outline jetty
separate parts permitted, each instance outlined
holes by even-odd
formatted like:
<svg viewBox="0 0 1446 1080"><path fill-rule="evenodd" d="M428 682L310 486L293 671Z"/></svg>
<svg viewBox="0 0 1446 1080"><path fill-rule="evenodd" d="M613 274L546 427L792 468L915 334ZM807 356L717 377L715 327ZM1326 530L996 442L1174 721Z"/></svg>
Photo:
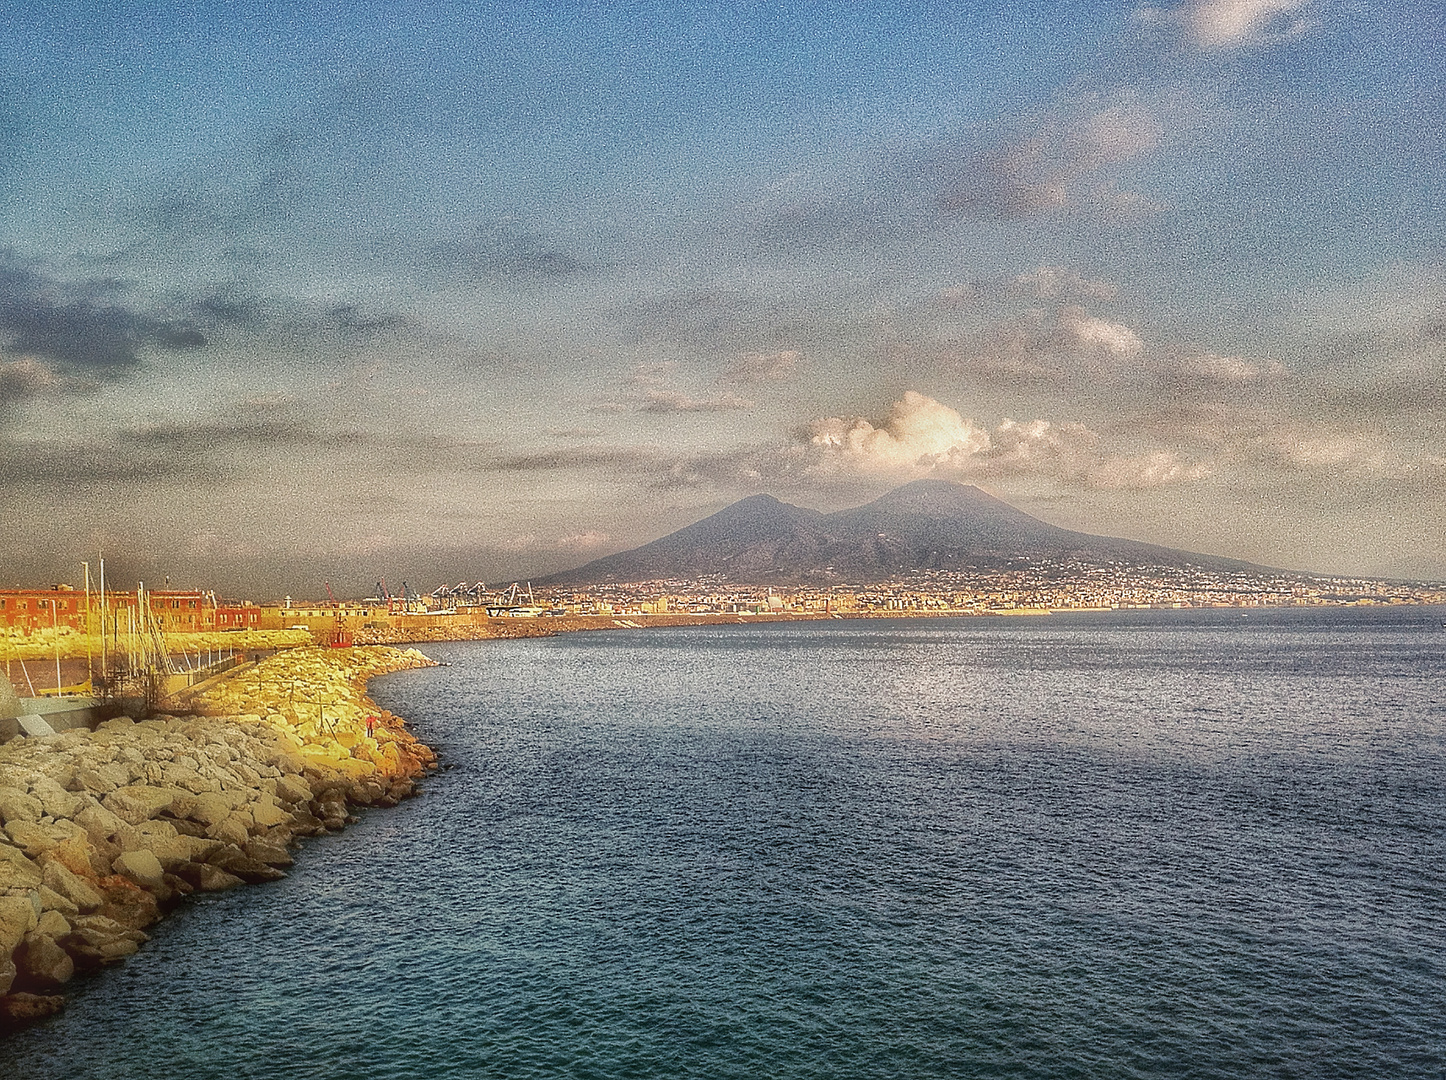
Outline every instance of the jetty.
<svg viewBox="0 0 1446 1080"><path fill-rule="evenodd" d="M300 839L344 828L362 806L393 806L416 792L416 781L435 765L435 756L397 717L377 707L365 694L366 681L377 674L434 665L418 651L373 646L346 649L300 648L233 668L166 700L167 712L139 720L121 715L98 724L11 739L0 750L0 1031L21 1027L63 1008L65 987L75 975L121 961L147 940L146 929L188 896L284 877Z"/></svg>

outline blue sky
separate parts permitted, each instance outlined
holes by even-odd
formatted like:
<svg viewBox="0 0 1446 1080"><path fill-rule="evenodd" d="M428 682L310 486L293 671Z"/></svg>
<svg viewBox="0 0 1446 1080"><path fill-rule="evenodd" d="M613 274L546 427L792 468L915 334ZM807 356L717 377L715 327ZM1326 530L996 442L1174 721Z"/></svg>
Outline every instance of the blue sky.
<svg viewBox="0 0 1446 1080"><path fill-rule="evenodd" d="M1442 12L1439 5L1308 0L1190 0L1182 4L952 6L430 5L420 14L389 5L121 4L104 15L30 3L0 20L0 486L28 522L0 536L0 562L14 579L67 578L99 547L135 573L258 592L315 592L319 581L512 579L640 543L758 490L819 508L852 505L924 474L975 483L1055 523L1280 565L1344 573L1446 578L1446 392Z"/></svg>

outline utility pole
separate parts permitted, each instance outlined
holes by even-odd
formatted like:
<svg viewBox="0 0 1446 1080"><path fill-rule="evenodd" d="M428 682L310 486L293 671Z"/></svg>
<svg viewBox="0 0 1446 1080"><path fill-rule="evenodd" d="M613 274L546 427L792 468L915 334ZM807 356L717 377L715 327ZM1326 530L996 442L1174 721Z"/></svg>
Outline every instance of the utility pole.
<svg viewBox="0 0 1446 1080"><path fill-rule="evenodd" d="M56 697L59 698L62 685L60 655L60 648L58 628L58 594L52 596L50 603L52 611L53 635L56 676Z"/></svg>
<svg viewBox="0 0 1446 1080"><path fill-rule="evenodd" d="M106 645L106 618L107 612L104 569L104 558L100 555L99 562L99 582L101 601L101 618L100 622L101 640L101 657L102 679L108 683L109 674L108 667L108 657Z"/></svg>
<svg viewBox="0 0 1446 1080"><path fill-rule="evenodd" d="M85 610L84 631L86 640L87 660L87 690L93 690L92 646L91 641L92 621L90 585L90 568L88 562L81 562L84 569L85 601Z"/></svg>

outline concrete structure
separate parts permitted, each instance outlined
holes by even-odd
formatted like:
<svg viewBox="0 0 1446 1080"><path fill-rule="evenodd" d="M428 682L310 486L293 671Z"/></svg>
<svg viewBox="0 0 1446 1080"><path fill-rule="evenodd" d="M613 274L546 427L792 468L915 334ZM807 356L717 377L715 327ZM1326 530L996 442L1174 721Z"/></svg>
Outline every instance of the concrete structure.
<svg viewBox="0 0 1446 1080"><path fill-rule="evenodd" d="M16 696L8 681L0 679L0 744L21 734L33 736L80 728L92 729L101 721L101 701L92 697L61 697L21 698Z"/></svg>

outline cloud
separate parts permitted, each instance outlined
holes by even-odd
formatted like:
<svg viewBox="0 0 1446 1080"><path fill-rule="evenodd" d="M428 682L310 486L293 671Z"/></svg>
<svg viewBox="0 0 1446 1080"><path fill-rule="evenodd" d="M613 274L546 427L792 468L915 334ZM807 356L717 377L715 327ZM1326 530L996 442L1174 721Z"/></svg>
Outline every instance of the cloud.
<svg viewBox="0 0 1446 1080"><path fill-rule="evenodd" d="M0 437L0 485L48 488L122 483L132 493L177 480L198 489L231 482L265 462L280 460L287 463L338 450L353 458L364 447L378 470L398 456L414 464L416 454L401 442L351 429L324 429L284 408L250 408L243 404L228 415L136 423L106 431L88 431L80 438Z"/></svg>
<svg viewBox="0 0 1446 1080"><path fill-rule="evenodd" d="M1090 391L1151 380L1153 363L1145 341L1136 330L1122 323L1092 315L1080 305L1058 304L1036 308L960 336L945 346L925 346L935 354L932 363L942 370L954 370L986 385L1012 388L1042 387Z"/></svg>
<svg viewBox="0 0 1446 1080"><path fill-rule="evenodd" d="M989 435L948 407L915 391L908 391L878 426L861 417L828 417L809 424L808 437L818 467L827 470L841 469L863 473L929 473L940 467L957 468L989 447Z"/></svg>
<svg viewBox="0 0 1446 1080"><path fill-rule="evenodd" d="M507 553L534 556L543 553L588 557L613 545L613 539L609 534L594 530L551 536L541 536L533 532L514 534L503 538L495 544L499 550ZM504 575L505 580L513 575Z"/></svg>
<svg viewBox="0 0 1446 1080"><path fill-rule="evenodd" d="M639 411L658 414L677 413L714 412L752 409L756 406L753 401L728 392L710 397L694 398L678 390L660 388L646 391L638 405Z"/></svg>
<svg viewBox="0 0 1446 1080"><path fill-rule="evenodd" d="M387 334L417 328L414 318L392 312L367 310L357 303L321 303L278 295L265 295L234 282L205 289L188 301L188 309L194 320L219 331L224 328L278 334L290 340L308 337L333 337L353 344Z"/></svg>
<svg viewBox="0 0 1446 1080"><path fill-rule="evenodd" d="M1022 423L1006 417L990 431L933 398L911 391L893 405L887 417L877 425L861 417L831 417L815 421L807 428L807 472L822 474L882 475L909 478L931 475L988 478L1030 476L1095 489L1132 489L1157 487L1208 476L1209 466L1187 460L1177 451L1162 448L1133 453L1107 450L1101 435L1078 423L1055 424L1042 419Z"/></svg>
<svg viewBox="0 0 1446 1080"><path fill-rule="evenodd" d="M215 461L200 461L176 452L170 447L123 435L113 438L97 438L80 442L47 442L0 439L0 492L18 488L30 491L83 490L96 487L111 492L117 484L134 494L146 485L181 480L196 488L224 481L226 473Z"/></svg>
<svg viewBox="0 0 1446 1080"><path fill-rule="evenodd" d="M553 545L554 549L561 551L584 553L595 551L612 543L612 538L609 534L594 530L584 532L568 534L558 538Z"/></svg>
<svg viewBox="0 0 1446 1080"><path fill-rule="evenodd" d="M1204 463L1187 461L1177 452L1165 450L1139 454L1111 455L1094 464L1080 475L1079 479L1083 486L1099 490L1137 490L1160 487L1202 479L1212 474L1214 468Z"/></svg>
<svg viewBox="0 0 1446 1080"><path fill-rule="evenodd" d="M1146 155L1159 145L1163 131L1160 121L1148 110L1128 103L1075 114L1073 108L1055 111L994 142L964 136L939 142L918 169L942 216L1004 221L1019 220L1049 213L1088 211L1129 216L1159 208L1137 193L1119 190L1108 171Z"/></svg>
<svg viewBox="0 0 1446 1080"><path fill-rule="evenodd" d="M594 405L590 411L608 413L631 412L662 414L716 412L753 409L756 402L729 392L697 398L670 384L679 367L676 361L637 364L623 383L626 392L618 399L602 401Z"/></svg>
<svg viewBox="0 0 1446 1080"><path fill-rule="evenodd" d="M230 457L240 448L254 451L280 448L288 450L329 447L354 447L369 440L358 431L324 431L306 423L288 419L246 419L214 418L204 420L147 424L118 436L118 441L129 447L192 459Z"/></svg>
<svg viewBox="0 0 1446 1080"><path fill-rule="evenodd" d="M1189 0L1178 7L1164 9L1147 6L1140 9L1137 17L1147 25L1168 25L1182 30L1192 42L1203 49L1227 49L1264 41L1282 40L1305 33L1312 25L1310 20L1293 14L1309 6L1311 0Z"/></svg>
<svg viewBox="0 0 1446 1080"><path fill-rule="evenodd" d="M1111 283L1086 277L1066 267L1043 265L1031 271L966 282L939 290L937 304L947 310L965 310L981 304L1010 300L1073 302L1086 300L1111 302L1119 298L1119 287Z"/></svg>
<svg viewBox="0 0 1446 1080"><path fill-rule="evenodd" d="M1015 276L1008 281L1008 294L1038 300L1092 300L1113 301L1119 296L1119 287L1111 283L1086 277L1073 270L1064 267L1045 265Z"/></svg>
<svg viewBox="0 0 1446 1080"><path fill-rule="evenodd" d="M736 353L768 350L778 343L786 343L786 336L808 320L808 313L796 304L789 304L777 297L760 297L733 289L718 288L673 291L633 302L618 309L615 313L632 343L647 341L681 342L698 348Z"/></svg>
<svg viewBox="0 0 1446 1080"><path fill-rule="evenodd" d="M641 464L656 464L662 455L656 448L617 446L573 446L502 457L492 463L496 469L516 472L553 471L604 467L635 467Z"/></svg>
<svg viewBox="0 0 1446 1080"><path fill-rule="evenodd" d="M0 335L11 350L47 361L60 373L115 378L140 365L140 352L147 345L170 351L189 350L207 345L207 339L187 320L164 317L124 305L118 298L123 286L108 279L69 281L55 276L40 261L22 259L12 250L0 250Z"/></svg>
<svg viewBox="0 0 1446 1080"><path fill-rule="evenodd" d="M18 360L0 364L0 405L35 397L54 387L60 381L50 368L29 356Z"/></svg>
<svg viewBox="0 0 1446 1080"><path fill-rule="evenodd" d="M824 248L838 244L859 245L871 247L890 240L900 225L878 193L841 193L833 201L815 196L789 199L781 204L770 200L743 223L742 240L751 249L772 254Z"/></svg>
<svg viewBox="0 0 1446 1080"><path fill-rule="evenodd" d="M1243 387L1284 380L1288 376L1284 365L1270 361L1254 361L1236 356L1226 356L1205 352L1188 352L1161 362L1160 371L1163 381L1174 386L1221 387Z"/></svg>
<svg viewBox="0 0 1446 1080"><path fill-rule="evenodd" d="M726 380L741 383L757 383L783 381L792 377L798 369L801 354L796 350L788 349L769 353L753 352L737 354L721 376Z"/></svg>
<svg viewBox="0 0 1446 1080"><path fill-rule="evenodd" d="M455 236L442 239L422 247L414 258L418 266L446 279L468 282L492 282L515 281L542 283L565 279L589 270L588 264L541 234L524 229L507 220L498 220L477 225Z"/></svg>
<svg viewBox="0 0 1446 1080"><path fill-rule="evenodd" d="M1069 306L1062 309L1059 316L1059 326L1069 343L1077 347L1088 349L1098 348L1116 356L1125 357L1137 356L1144 351L1144 344L1135 331L1126 326L1090 316L1081 307Z"/></svg>

